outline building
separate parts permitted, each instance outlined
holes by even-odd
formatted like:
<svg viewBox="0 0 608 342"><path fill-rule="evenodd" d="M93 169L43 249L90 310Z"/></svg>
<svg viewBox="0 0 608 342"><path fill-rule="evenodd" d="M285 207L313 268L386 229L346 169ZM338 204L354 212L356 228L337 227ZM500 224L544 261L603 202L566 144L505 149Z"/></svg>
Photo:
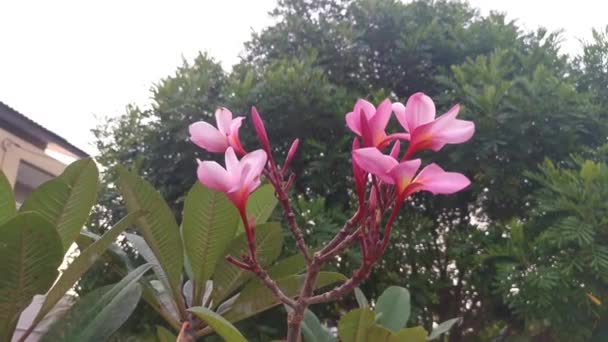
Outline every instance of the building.
<svg viewBox="0 0 608 342"><path fill-rule="evenodd" d="M0 168L7 178L14 189L16 201L20 204L33 189L48 180L60 174L68 164L77 159L88 157L87 153L72 145L68 141L38 124L4 103L0 102Z"/></svg>

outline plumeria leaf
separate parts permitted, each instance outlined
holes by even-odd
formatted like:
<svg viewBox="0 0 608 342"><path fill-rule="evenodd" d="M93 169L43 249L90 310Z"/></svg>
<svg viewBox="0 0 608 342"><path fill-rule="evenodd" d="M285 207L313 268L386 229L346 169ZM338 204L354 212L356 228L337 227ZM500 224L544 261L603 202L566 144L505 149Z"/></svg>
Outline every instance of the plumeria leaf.
<svg viewBox="0 0 608 342"><path fill-rule="evenodd" d="M39 213L55 226L61 238L64 250L67 251L78 236L80 231L88 219L90 211L96 200L99 183L99 174L95 162L91 159L82 159L69 165L62 175L47 182L38 187L30 194L21 207L19 211L35 211Z"/></svg>
<svg viewBox="0 0 608 342"><path fill-rule="evenodd" d="M247 205L247 213L249 217L254 217L256 225L259 225L267 222L275 208L278 202L277 198L275 196L275 191L272 185L268 184L263 185L253 192L249 198ZM244 230L242 221L239 221L238 232L243 232Z"/></svg>
<svg viewBox="0 0 608 342"><path fill-rule="evenodd" d="M410 315L410 295L408 290L404 288L396 286L391 286L384 291L378 299L375 307L376 321L378 324L394 332L398 331L406 325Z"/></svg>
<svg viewBox="0 0 608 342"><path fill-rule="evenodd" d="M218 305L248 280L253 277L252 273L243 270L229 263L225 260L221 260L218 267L223 272L215 272L213 278L214 290L212 294L212 300L214 305ZM276 223L266 223L255 228L258 259L263 266L267 266L273 263L280 254L283 244L283 236L280 224ZM248 244L245 235L241 234L234 239L226 250L224 255L231 255L237 258L244 254L248 253Z"/></svg>
<svg viewBox="0 0 608 342"><path fill-rule="evenodd" d="M136 226L158 261L166 276L173 295L179 303L183 300L181 294L181 281L184 262L184 255L178 226L171 210L160 194L145 180L122 167L118 167L119 181L119 187L124 201L129 212L142 211L143 215L136 220Z"/></svg>
<svg viewBox="0 0 608 342"><path fill-rule="evenodd" d="M67 291L74 286L78 280L100 257L106 250L108 246L114 242L118 236L127 228L133 224L135 220L142 213L131 213L126 216L100 238L96 240L79 254L62 274L50 290L46 295L44 301L32 323L34 327L43 319L64 296Z"/></svg>
<svg viewBox="0 0 608 342"><path fill-rule="evenodd" d="M54 226L40 215L31 211L17 214L0 226L0 341L10 341L21 311L29 305L34 295L46 293L55 280L58 274L57 270L63 259L63 247L59 236Z"/></svg>
<svg viewBox="0 0 608 342"><path fill-rule="evenodd" d="M204 307L194 307L189 309L189 311L195 314L199 318L209 325L212 329L226 341L235 342L248 342L242 335L231 323L221 316L209 309Z"/></svg>
<svg viewBox="0 0 608 342"><path fill-rule="evenodd" d="M453 326L461 321L461 318L454 318L443 322L436 327L431 333L428 337L428 340L433 340L437 338L443 334L447 333Z"/></svg>
<svg viewBox="0 0 608 342"><path fill-rule="evenodd" d="M0 169L0 224L7 221L16 214L16 204L14 194L11 185L6 177Z"/></svg>
<svg viewBox="0 0 608 342"><path fill-rule="evenodd" d="M367 308L363 308L359 309L356 309L349 312L340 319L338 327L339 337L342 342L366 342L368 341L367 337L369 329L374 325L374 312Z"/></svg>
<svg viewBox="0 0 608 342"><path fill-rule="evenodd" d="M71 307L63 318L55 322L41 340L41 342L62 341L104 341L125 322L137 305L141 296L141 287L137 281L152 267L145 263L130 273L118 283L97 289L88 294Z"/></svg>
<svg viewBox="0 0 608 342"><path fill-rule="evenodd" d="M200 303L205 284L212 276L220 258L224 256L224 252L229 243L233 240L239 220L239 213L224 193L213 190L197 182L192 188L185 199L182 226L182 234L184 247L191 269L194 288L194 303Z"/></svg>

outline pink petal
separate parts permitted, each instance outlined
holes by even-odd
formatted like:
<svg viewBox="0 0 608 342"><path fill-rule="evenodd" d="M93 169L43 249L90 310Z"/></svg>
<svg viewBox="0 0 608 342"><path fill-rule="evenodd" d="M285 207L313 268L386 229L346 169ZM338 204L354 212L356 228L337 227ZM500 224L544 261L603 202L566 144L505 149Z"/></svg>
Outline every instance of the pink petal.
<svg viewBox="0 0 608 342"><path fill-rule="evenodd" d="M390 184L394 184L393 177L388 173L391 169L398 165L398 162L392 157L384 155L377 148L371 147L373 148L365 148L354 150L352 154L355 161L359 167L369 173L376 175L385 182Z"/></svg>
<svg viewBox="0 0 608 342"><path fill-rule="evenodd" d="M396 140L390 152L390 156L395 159L398 159L398 154L399 156L401 144L399 140Z"/></svg>
<svg viewBox="0 0 608 342"><path fill-rule="evenodd" d="M212 161L198 161L198 165L197 174L199 181L206 186L217 191L226 192L230 190L234 185L231 181L227 171L223 168L217 163Z"/></svg>
<svg viewBox="0 0 608 342"><path fill-rule="evenodd" d="M373 133L375 134L378 132L384 133L384 131L390 119L392 111L392 107L391 103L389 99L385 99L378 107L373 117L369 121L370 126Z"/></svg>
<svg viewBox="0 0 608 342"><path fill-rule="evenodd" d="M238 136L238 133L240 128L242 124L242 121L246 118L242 116L239 116L231 120L230 127L229 129L230 135L234 135Z"/></svg>
<svg viewBox="0 0 608 342"><path fill-rule="evenodd" d="M434 134L445 129L450 127L453 123L455 119L458 114L460 108L458 104L453 106L449 111L442 115L432 122L429 123L422 127L428 127L428 132Z"/></svg>
<svg viewBox="0 0 608 342"><path fill-rule="evenodd" d="M475 131L475 126L473 122L464 120L454 120L452 124L447 128L439 132L437 132L435 136L437 140L440 140L446 143L455 144L462 143L468 141L473 135Z"/></svg>
<svg viewBox="0 0 608 342"><path fill-rule="evenodd" d="M374 147L378 146L375 143L373 133L369 124L368 118L363 115L360 115L361 127L361 135L363 143L364 146L369 147Z"/></svg>
<svg viewBox="0 0 608 342"><path fill-rule="evenodd" d="M398 188L400 193L402 193L412 181L415 175L421 164L421 159L414 159L406 161L400 163L392 169L390 171L390 175L393 177L394 181Z"/></svg>
<svg viewBox="0 0 608 342"><path fill-rule="evenodd" d="M239 130L245 117L239 116L232 120L230 127L230 134L228 138L228 142L230 146L234 148L237 153L242 156L246 153L243 148L240 141L239 134Z"/></svg>
<svg viewBox="0 0 608 342"><path fill-rule="evenodd" d="M355 104L353 112L359 112L362 110L366 118L369 120L373 117L376 111L376 109L374 105L367 101L363 99L359 99Z"/></svg>
<svg viewBox="0 0 608 342"><path fill-rule="evenodd" d="M217 129L208 123L203 121L202 121L191 124L189 127L189 132L191 141L200 147L210 152L224 152L228 146L227 140L225 135L224 135Z"/></svg>
<svg viewBox="0 0 608 342"><path fill-rule="evenodd" d="M446 172L436 164L433 163L425 167L418 175L415 180L416 183L421 184L423 190L429 191L434 194L451 194L459 191L470 185L469 179L465 176L459 173L451 172Z"/></svg>
<svg viewBox="0 0 608 342"><path fill-rule="evenodd" d="M466 142L473 136L475 129L474 123L470 121L456 119L460 107L456 105L447 112L434 121L419 127L414 134L415 137L422 137L422 139L429 139L428 145L426 147L436 151L440 150L445 144L454 144ZM419 141L413 142L418 143Z"/></svg>
<svg viewBox="0 0 608 342"><path fill-rule="evenodd" d="M241 174L241 166L237 158L234 150L232 147L228 147L225 153L225 161L227 173L229 176L232 182L236 182L240 178Z"/></svg>
<svg viewBox="0 0 608 342"><path fill-rule="evenodd" d="M345 118L347 126L351 129L352 132L360 136L361 136L361 124L360 126L361 121L360 118L361 112L359 111L355 112L351 112L347 113Z"/></svg>
<svg viewBox="0 0 608 342"><path fill-rule="evenodd" d="M436 111L432 99L423 93L416 93L410 97L406 103L404 116L399 121L403 127L406 128L411 133L419 126L430 122L434 120Z"/></svg>
<svg viewBox="0 0 608 342"><path fill-rule="evenodd" d="M219 131L225 135L227 135L231 133L232 114L227 108L221 107L216 110L215 114L217 126Z"/></svg>
<svg viewBox="0 0 608 342"><path fill-rule="evenodd" d="M396 102L392 104L392 109L401 125L407 132L409 132L405 117L405 107L402 103L398 102Z"/></svg>
<svg viewBox="0 0 608 342"><path fill-rule="evenodd" d="M247 154L241 159L240 164L241 169L244 174L245 167L247 169L247 173L245 178L241 178L244 183L241 184L247 187L251 187L251 183L256 181L260 176L266 164L267 159L267 155L265 151L258 149Z"/></svg>

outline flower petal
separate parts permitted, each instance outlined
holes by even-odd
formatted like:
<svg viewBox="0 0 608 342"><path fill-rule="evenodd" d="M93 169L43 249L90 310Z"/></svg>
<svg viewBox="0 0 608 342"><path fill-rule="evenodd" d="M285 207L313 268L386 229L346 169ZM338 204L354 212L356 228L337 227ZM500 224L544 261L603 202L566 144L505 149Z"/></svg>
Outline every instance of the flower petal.
<svg viewBox="0 0 608 342"><path fill-rule="evenodd" d="M375 106L371 103L363 99L358 99L358 100L355 104L353 112L358 112L362 110L365 117L369 120L373 117L376 111L376 110Z"/></svg>
<svg viewBox="0 0 608 342"><path fill-rule="evenodd" d="M375 112L373 116L369 121L371 129L374 134L382 132L383 134L390 119L392 112L392 105L389 99L385 99L378 107Z"/></svg>
<svg viewBox="0 0 608 342"><path fill-rule="evenodd" d="M395 159L397 160L398 158L398 156L401 150L401 144L399 140L396 140L390 152L390 156Z"/></svg>
<svg viewBox="0 0 608 342"><path fill-rule="evenodd" d="M394 184L394 180L389 173L391 169L398 165L398 162L393 158L383 154L376 148L365 148L354 150L352 153L353 158L359 167L369 173L376 175L385 182L390 184Z"/></svg>
<svg viewBox="0 0 608 342"><path fill-rule="evenodd" d="M405 118L405 107L402 103L398 102L394 102L396 103L392 103L392 109L401 125L407 132L409 132L409 128L408 128L406 119Z"/></svg>
<svg viewBox="0 0 608 342"><path fill-rule="evenodd" d="M229 135L231 131L232 114L231 111L226 108L222 107L221 107L216 110L215 115L218 130L225 135Z"/></svg>
<svg viewBox="0 0 608 342"><path fill-rule="evenodd" d="M418 175L414 181L422 186L422 190L426 190L434 194L451 194L460 191L470 185L470 182L468 178L462 174L453 172L446 172L436 164L433 163L425 167Z"/></svg>
<svg viewBox="0 0 608 342"><path fill-rule="evenodd" d="M394 182L397 186L399 193L403 193L407 187L412 181L417 171L420 167L421 163L421 159L414 159L399 163L398 165L391 169L389 173L394 180Z"/></svg>
<svg viewBox="0 0 608 342"><path fill-rule="evenodd" d="M212 161L200 161L199 159L198 163L197 176L200 182L206 186L217 191L226 192L230 190L234 185L231 181L227 171L223 168L217 163Z"/></svg>
<svg viewBox="0 0 608 342"><path fill-rule="evenodd" d="M228 146L227 140L225 135L224 135L217 129L208 123L203 121L202 121L191 124L189 127L189 132L191 141L200 147L210 152L224 152Z"/></svg>
<svg viewBox="0 0 608 342"><path fill-rule="evenodd" d="M436 113L435 106L431 98L420 92L410 96L405 106L405 110L401 120L399 121L403 127L407 129L411 133L419 126L433 121Z"/></svg>
<svg viewBox="0 0 608 342"><path fill-rule="evenodd" d="M241 144L239 136L239 130L245 117L239 116L232 120L230 127L230 134L228 137L228 144L235 149L235 151L238 155L242 156L246 153Z"/></svg>
<svg viewBox="0 0 608 342"><path fill-rule="evenodd" d="M267 159L267 155L265 151L258 149L247 154L241 159L240 164L241 169L243 173L246 173L245 177L240 179L243 183L241 185L246 187L250 187L252 183L258 180L266 164ZM256 188L253 186L252 190Z"/></svg>
<svg viewBox="0 0 608 342"><path fill-rule="evenodd" d="M228 147L225 153L225 162L227 173L230 177L232 182L236 182L239 179L242 172L240 163L236 156L234 149L232 147Z"/></svg>
<svg viewBox="0 0 608 342"><path fill-rule="evenodd" d="M347 126L351 129L352 132L360 136L361 136L361 121L360 119L361 111L355 111L347 113L345 118Z"/></svg>

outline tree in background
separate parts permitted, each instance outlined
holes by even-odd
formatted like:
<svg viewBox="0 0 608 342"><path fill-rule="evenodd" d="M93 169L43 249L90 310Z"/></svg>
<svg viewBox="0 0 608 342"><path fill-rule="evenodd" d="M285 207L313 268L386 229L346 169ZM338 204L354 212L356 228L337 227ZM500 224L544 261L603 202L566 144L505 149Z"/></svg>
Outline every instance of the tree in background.
<svg viewBox="0 0 608 342"><path fill-rule="evenodd" d="M457 150L448 147L438 162L448 169L466 170L474 185L470 191L446 198L418 197L400 217L393 244L363 290L372 298L377 297L389 284L410 287L414 306L413 319L428 327L435 322L462 315L465 322L449 336L453 340L471 340L495 333L505 325L518 332L544 317L555 322L543 328L560 337L555 317L542 316L545 306L533 287L521 286L517 295L512 295L508 286L498 286L505 270L492 262L482 262L482 257L511 242L511 223L533 221L535 204L547 183L535 181L525 172L536 172L539 163L548 157L558 166L570 161L570 155L604 144L608 131L606 32L596 30L593 41L584 44L584 53L574 59L559 53L559 34L544 31L526 32L500 14L481 15L466 3L451 1L416 1L412 2L360 0L282 0L273 12L277 24L256 33L246 45L247 55L228 74L209 55L201 54L192 62L185 62L174 75L163 79L153 88L151 108L128 107L126 113L99 126L96 132L100 154L98 160L107 170L103 184L111 190L114 182L112 167L117 164L134 164L163 195L178 216L181 211L183 195L195 181L195 158L209 159L187 141L187 123L208 119L218 106L227 106L237 113L246 113L253 103L264 113L271 139L278 142L300 137L304 152L292 164L299 177L294 187L299 197L300 220L313 241L321 241L341 220L353 201L346 184L335 183L332 174L346 174L349 143L345 141L343 117L356 97L404 99L416 91L423 91L438 99L438 112L445 111L448 103L461 102L463 118L476 122L477 132L471 143ZM117 197L110 191L103 201L104 217L120 217ZM348 272L352 268L349 256L336 262L336 268ZM539 302L524 311L518 298ZM571 314L566 309L550 313L565 317ZM578 298L578 304L589 305L588 297ZM587 268L571 277L589 276ZM533 245L538 242L526 232L526 240ZM551 254L551 249L539 247L538 251ZM282 151L289 146L275 146ZM590 326L590 335L597 327ZM244 136L245 143L253 138Z"/></svg>

